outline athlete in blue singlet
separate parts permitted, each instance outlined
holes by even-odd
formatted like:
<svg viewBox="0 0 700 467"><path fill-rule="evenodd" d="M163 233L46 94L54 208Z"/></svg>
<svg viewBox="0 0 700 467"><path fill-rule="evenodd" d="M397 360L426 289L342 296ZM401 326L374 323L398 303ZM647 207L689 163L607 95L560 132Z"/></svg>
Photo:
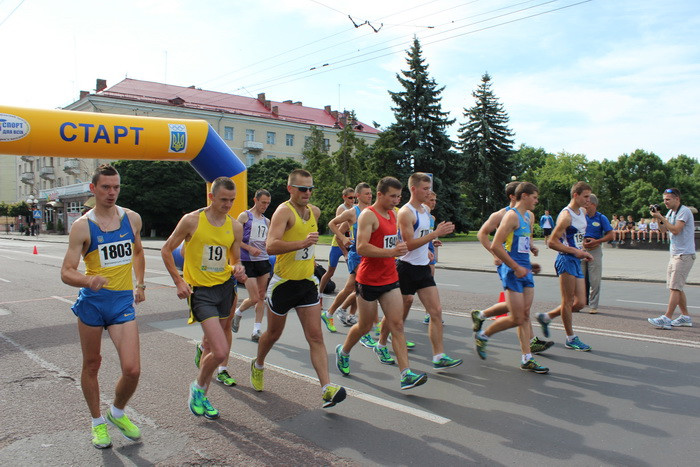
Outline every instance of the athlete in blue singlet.
<svg viewBox="0 0 700 467"><path fill-rule="evenodd" d="M580 181L573 185L571 192L571 202L560 212L549 242L549 247L559 252L555 261L555 268L559 278L562 297L561 305L548 313L539 313L536 318L542 327L545 337L549 336L548 326L552 318L561 315L566 334L566 348L582 351L590 351L592 347L583 343L574 333L572 323L572 312L581 310L586 304L585 280L581 267L581 260L592 261L593 257L583 249L583 244L587 225L585 208L589 202L592 190L589 184Z"/></svg>
<svg viewBox="0 0 700 467"><path fill-rule="evenodd" d="M101 165L95 170L90 187L95 196L95 207L73 223L69 237L69 245L62 265L61 276L64 283L81 288L78 298L72 309L78 319L78 329L83 356L81 387L92 417L92 443L97 448L107 448L112 446L106 423L116 426L124 436L132 440L140 439L140 431L124 413L125 406L136 389L140 374L139 336L135 318L134 303L138 304L145 299L144 285L145 262L140 235L142 225L140 216L133 211L119 207L116 203L120 188L120 178L118 173L111 165ZM100 391L97 377L101 360L101 341L103 329L107 329L118 352L122 374L116 386L114 401L106 415L106 422L100 410ZM81 254L86 265L85 275L78 271ZM132 277L132 269L137 281L135 292Z"/></svg>

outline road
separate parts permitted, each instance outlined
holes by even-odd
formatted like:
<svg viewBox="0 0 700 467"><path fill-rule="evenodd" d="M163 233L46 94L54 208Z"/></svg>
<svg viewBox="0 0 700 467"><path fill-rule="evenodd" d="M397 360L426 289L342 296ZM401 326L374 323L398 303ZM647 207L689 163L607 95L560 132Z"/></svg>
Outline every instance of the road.
<svg viewBox="0 0 700 467"><path fill-rule="evenodd" d="M80 391L80 350L74 316L69 308L78 291L60 283L59 270L66 245L36 241L39 253L33 256L30 243L0 240L0 406L3 416L0 465L102 464L107 465L187 464L404 465L432 463L438 465L541 463L548 465L696 465L697 456L700 372L700 335L696 327L661 331L650 328L644 318L662 313L667 294L663 284L616 281L605 281L599 315L576 314L574 323L581 338L595 349L587 354L564 349L561 325L552 327L556 346L537 359L552 369L548 376L519 371L516 333L504 332L491 339L488 359L482 362L474 353L468 311L493 303L500 289L494 273L439 270L437 276L445 312L445 348L451 355L465 359L465 364L448 372L436 372L430 367L431 353L419 303L406 324L408 336L418 344L410 355L412 368L430 373L429 383L411 391L399 391L398 369L380 364L369 350L358 347L351 352L352 376L342 378L329 357L332 379L350 389L348 400L331 409L320 409L320 392L297 319L291 314L286 332L268 357L265 392L255 393L249 383L249 364L257 345L249 340L253 313L247 313L235 338L229 366L240 384L234 388L213 385L209 396L222 415L216 422L194 417L187 408L187 385L195 377L194 342L202 336L198 326L186 326L186 304L178 300L156 250L147 250L147 301L137 308L141 333L142 379L128 412L143 429L143 443L133 443L113 434L114 449L99 451L90 446L88 413ZM105 332L101 390L104 407L109 403L119 370L114 348ZM534 312L551 309L559 298L556 278L538 276ZM348 330L340 326L338 334L325 334L329 356ZM687 289L692 314L700 303L700 286ZM344 282L341 264L335 281Z"/></svg>

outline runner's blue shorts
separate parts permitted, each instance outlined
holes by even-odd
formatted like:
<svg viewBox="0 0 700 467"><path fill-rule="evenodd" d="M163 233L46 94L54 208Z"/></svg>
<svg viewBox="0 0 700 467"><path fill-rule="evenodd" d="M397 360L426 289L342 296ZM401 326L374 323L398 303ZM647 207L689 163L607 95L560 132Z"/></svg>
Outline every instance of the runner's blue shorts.
<svg viewBox="0 0 700 467"><path fill-rule="evenodd" d="M505 264L501 264L498 268L498 272L502 282L503 288L514 291L514 292L523 293L525 287L534 287L534 282L532 273L530 272L522 278L517 278L511 268Z"/></svg>
<svg viewBox="0 0 700 467"><path fill-rule="evenodd" d="M348 270L350 274L354 274L361 261L361 257L354 249L350 249L348 253L347 262Z"/></svg>
<svg viewBox="0 0 700 467"><path fill-rule="evenodd" d="M81 288L79 292L78 298L75 303L71 308L75 315L85 324L89 326L102 326L106 328L111 325L124 323L135 319L134 298L134 294L133 290L116 291L105 289L94 291L88 288Z"/></svg>
<svg viewBox="0 0 700 467"><path fill-rule="evenodd" d="M581 266L581 260L572 255L568 255L558 254L555 263L555 269L558 276L564 273L567 273L575 277L580 279L584 278Z"/></svg>
<svg viewBox="0 0 700 467"><path fill-rule="evenodd" d="M344 255L343 254L341 248L337 246L332 246L330 250L329 257L329 266L332 267L337 267L340 257Z"/></svg>

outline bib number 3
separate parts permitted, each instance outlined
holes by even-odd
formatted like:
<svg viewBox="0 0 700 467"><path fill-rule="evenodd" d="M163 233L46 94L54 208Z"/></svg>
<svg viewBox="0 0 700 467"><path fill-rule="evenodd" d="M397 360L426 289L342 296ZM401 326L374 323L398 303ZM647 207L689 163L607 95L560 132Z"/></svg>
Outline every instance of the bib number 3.
<svg viewBox="0 0 700 467"><path fill-rule="evenodd" d="M312 246L306 247L296 251L295 258L295 260L300 261L308 260L313 258L314 256L315 249L315 245L310 245Z"/></svg>

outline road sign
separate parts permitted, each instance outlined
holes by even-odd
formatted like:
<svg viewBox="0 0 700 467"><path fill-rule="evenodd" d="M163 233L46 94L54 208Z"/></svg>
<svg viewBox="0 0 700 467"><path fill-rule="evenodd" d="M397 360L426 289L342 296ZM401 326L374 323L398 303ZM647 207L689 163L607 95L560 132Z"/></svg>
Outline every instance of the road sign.
<svg viewBox="0 0 700 467"><path fill-rule="evenodd" d="M42 217L42 211L37 209L33 211L33 218L36 219L41 219Z"/></svg>

